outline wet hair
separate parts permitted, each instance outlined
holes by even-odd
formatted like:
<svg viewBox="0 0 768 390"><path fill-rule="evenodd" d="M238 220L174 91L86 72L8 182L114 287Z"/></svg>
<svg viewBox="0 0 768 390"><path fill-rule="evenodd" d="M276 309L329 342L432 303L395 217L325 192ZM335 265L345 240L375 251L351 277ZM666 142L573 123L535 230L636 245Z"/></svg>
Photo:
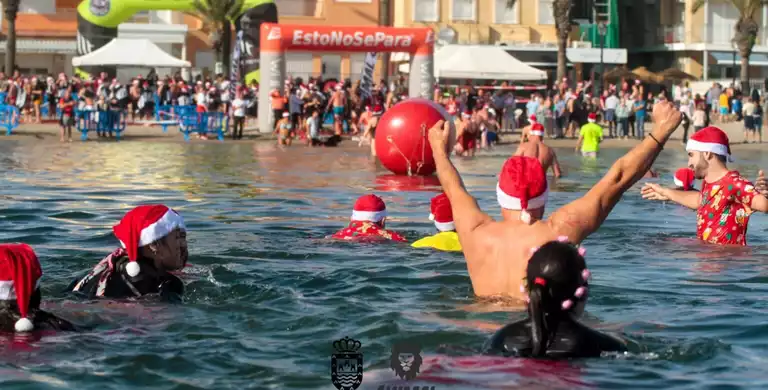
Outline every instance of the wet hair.
<svg viewBox="0 0 768 390"><path fill-rule="evenodd" d="M587 282L584 277L586 266L585 260L576 247L566 242L552 241L540 247L532 256L528 263L526 279L528 288L529 299L528 308L531 324L532 356L537 357L545 356L547 349L554 339L560 322L577 306L577 302L586 298L585 289L579 297L575 296L578 289L587 286ZM570 300L570 304L563 303Z"/></svg>

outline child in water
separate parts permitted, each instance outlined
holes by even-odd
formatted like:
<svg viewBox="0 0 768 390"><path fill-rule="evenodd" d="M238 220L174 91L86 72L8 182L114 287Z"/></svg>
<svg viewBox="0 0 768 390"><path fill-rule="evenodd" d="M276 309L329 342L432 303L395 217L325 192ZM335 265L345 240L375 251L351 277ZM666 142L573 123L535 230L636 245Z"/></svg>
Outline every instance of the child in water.
<svg viewBox="0 0 768 390"><path fill-rule="evenodd" d="M42 299L39 284L42 272L38 258L32 248L26 244L1 244L0 249L0 332L16 332L23 333L38 330L53 330L72 331L76 330L75 326L67 321L40 309L40 304Z"/></svg>
<svg viewBox="0 0 768 390"><path fill-rule="evenodd" d="M528 292L527 305L529 318L504 326L490 339L486 347L487 352L506 356L562 358L587 357L598 357L604 351L626 351L626 346L620 340L591 329L576 320L582 314L587 300L589 272L586 267L583 248L577 249L567 242L567 237L562 237L557 241L552 241L537 249L529 261L527 267L526 286L520 286Z"/></svg>
<svg viewBox="0 0 768 390"><path fill-rule="evenodd" d="M89 298L136 298L151 294L159 294L162 298L177 301L181 300L184 288L183 282L169 271L181 270L186 264L188 256L185 225L182 217L173 210L163 205L142 205L128 212L120 222L113 229L115 235L123 246L107 256L84 277L73 285L72 291L84 294Z"/></svg>

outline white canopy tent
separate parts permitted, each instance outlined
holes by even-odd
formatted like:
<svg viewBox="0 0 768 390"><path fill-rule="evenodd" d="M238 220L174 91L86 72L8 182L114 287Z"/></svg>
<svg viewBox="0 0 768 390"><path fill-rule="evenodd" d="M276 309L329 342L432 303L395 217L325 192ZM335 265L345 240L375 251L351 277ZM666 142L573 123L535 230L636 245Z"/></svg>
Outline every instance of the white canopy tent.
<svg viewBox="0 0 768 390"><path fill-rule="evenodd" d="M175 58L160 48L151 41L147 39L137 39L115 38L110 42L97 50L82 56L72 58L72 65L76 67L85 66L105 66L167 68L187 68L192 66L189 62Z"/></svg>
<svg viewBox="0 0 768 390"><path fill-rule="evenodd" d="M547 79L546 72L532 67L516 59L501 48L494 46L446 45L434 54L435 77L442 79L484 79L518 81L542 81Z"/></svg>

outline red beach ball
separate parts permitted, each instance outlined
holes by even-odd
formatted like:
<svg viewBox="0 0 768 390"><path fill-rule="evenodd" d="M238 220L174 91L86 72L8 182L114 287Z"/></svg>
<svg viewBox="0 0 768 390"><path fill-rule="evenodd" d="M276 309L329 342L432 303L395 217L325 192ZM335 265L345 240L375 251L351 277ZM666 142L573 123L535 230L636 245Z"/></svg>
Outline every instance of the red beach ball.
<svg viewBox="0 0 768 390"><path fill-rule="evenodd" d="M448 150L452 150L455 140L455 126L451 117L442 106L430 100L419 98L412 98L397 104L383 114L379 120L376 128L375 141L375 148L377 156L383 165L393 173L399 175L432 175L436 169L431 149L427 137L428 130L439 120L446 120L450 122L451 132L448 142Z"/></svg>

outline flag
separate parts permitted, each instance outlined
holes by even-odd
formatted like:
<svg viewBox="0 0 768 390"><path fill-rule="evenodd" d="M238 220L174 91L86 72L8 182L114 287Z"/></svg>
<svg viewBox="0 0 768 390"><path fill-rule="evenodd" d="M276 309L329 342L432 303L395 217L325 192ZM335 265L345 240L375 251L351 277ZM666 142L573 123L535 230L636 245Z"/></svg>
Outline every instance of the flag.
<svg viewBox="0 0 768 390"><path fill-rule="evenodd" d="M377 52L367 52L366 55L362 71L361 80L360 91L363 98L371 97L371 88L373 84L373 75L375 67L377 60Z"/></svg>
<svg viewBox="0 0 768 390"><path fill-rule="evenodd" d="M242 81L241 76L241 49L243 42L243 31L241 30L237 32L236 39L232 56L230 72L230 95L233 100L236 95L237 88Z"/></svg>

